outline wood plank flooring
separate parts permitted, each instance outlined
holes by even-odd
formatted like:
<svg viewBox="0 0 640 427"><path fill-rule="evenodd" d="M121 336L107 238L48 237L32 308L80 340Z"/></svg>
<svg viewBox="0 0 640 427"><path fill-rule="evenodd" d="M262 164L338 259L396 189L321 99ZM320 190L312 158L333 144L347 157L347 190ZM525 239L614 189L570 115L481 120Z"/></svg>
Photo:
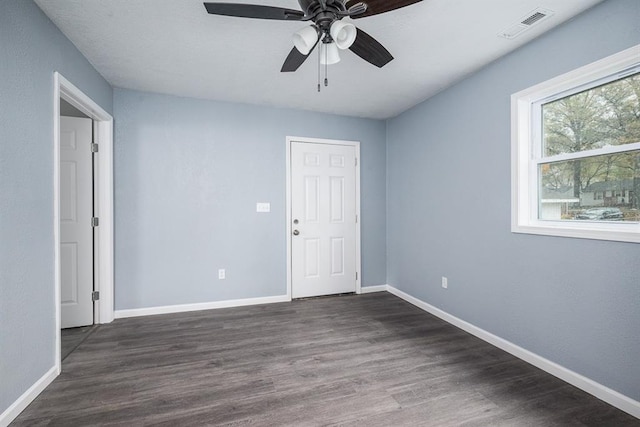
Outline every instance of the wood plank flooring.
<svg viewBox="0 0 640 427"><path fill-rule="evenodd" d="M640 426L639 420L387 293L309 299L285 303L117 320L97 328L63 363L63 373L11 424L17 426L78 426L99 425L122 426L156 425L161 426L244 425L271 426Z"/></svg>
<svg viewBox="0 0 640 427"><path fill-rule="evenodd" d="M80 344L86 340L91 333L95 331L96 325L91 325L79 327L69 328L61 330L61 359L64 361L68 355L72 353Z"/></svg>

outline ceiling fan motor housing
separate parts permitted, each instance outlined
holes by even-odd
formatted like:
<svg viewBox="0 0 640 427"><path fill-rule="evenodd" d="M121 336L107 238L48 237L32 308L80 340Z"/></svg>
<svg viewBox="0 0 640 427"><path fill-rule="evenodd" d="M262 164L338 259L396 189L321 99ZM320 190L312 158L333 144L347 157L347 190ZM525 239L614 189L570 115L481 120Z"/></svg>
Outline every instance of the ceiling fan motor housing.
<svg viewBox="0 0 640 427"><path fill-rule="evenodd" d="M314 16L315 14L324 10L327 11L333 11L335 16L340 12L345 12L346 8L343 0L326 0L322 1L318 0L298 0L300 7L304 11L306 16Z"/></svg>

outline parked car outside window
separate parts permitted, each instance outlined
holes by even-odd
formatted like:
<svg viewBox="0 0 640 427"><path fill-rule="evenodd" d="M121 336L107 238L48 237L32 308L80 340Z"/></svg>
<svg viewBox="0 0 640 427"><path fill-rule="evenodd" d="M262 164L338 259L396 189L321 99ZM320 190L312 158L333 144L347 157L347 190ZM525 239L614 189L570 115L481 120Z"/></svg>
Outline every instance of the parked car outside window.
<svg viewBox="0 0 640 427"><path fill-rule="evenodd" d="M593 208L582 212L576 215L574 219L583 220L606 220L611 221L622 220L624 216L622 211L618 208Z"/></svg>

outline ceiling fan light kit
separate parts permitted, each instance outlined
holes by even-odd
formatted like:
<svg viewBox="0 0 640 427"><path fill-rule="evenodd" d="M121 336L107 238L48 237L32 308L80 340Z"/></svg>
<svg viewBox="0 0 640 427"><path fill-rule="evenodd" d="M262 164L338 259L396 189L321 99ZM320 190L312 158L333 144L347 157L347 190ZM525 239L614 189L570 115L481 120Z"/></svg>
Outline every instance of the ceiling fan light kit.
<svg viewBox="0 0 640 427"><path fill-rule="evenodd" d="M313 26L307 26L294 33L293 37L293 41L294 45L302 55L308 55L318 42L320 35L317 27Z"/></svg>
<svg viewBox="0 0 640 427"><path fill-rule="evenodd" d="M233 3L205 2L204 6L209 14L246 18L292 21L312 21L312 25L299 30L293 34L293 48L288 55L280 72L295 72L303 63L319 43L319 64L325 65L325 87L328 83L326 76L326 65L334 64L340 61L338 49L349 49L358 56L375 66L381 68L394 59L387 49L370 35L349 23L342 22L343 18L357 19L388 12L420 2L421 0L369 0L365 1L345 0L298 0L301 10L259 5Z"/></svg>
<svg viewBox="0 0 640 427"><path fill-rule="evenodd" d="M332 65L340 62L340 58L338 46L335 42L327 43L323 42L320 48L320 64L325 65Z"/></svg>
<svg viewBox="0 0 640 427"><path fill-rule="evenodd" d="M356 27L352 24L347 23L340 21L334 21L330 29L330 34L332 38L335 42L338 48L343 50L347 49L351 47L355 41L357 34Z"/></svg>

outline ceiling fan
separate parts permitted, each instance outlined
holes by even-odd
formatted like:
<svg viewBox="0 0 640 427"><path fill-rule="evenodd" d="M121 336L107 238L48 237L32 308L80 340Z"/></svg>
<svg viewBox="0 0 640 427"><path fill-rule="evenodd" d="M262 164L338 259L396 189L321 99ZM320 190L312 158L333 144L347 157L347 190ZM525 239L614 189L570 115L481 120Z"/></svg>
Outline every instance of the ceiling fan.
<svg viewBox="0 0 640 427"><path fill-rule="evenodd" d="M312 24L296 32L293 37L294 47L284 61L281 72L293 72L299 68L318 44L320 44L319 64L328 65L339 61L339 49L349 49L366 61L381 68L394 59L387 49L370 35L349 23L342 22L343 17L357 19L392 11L421 1L423 0L368 0L364 1L346 0L298 0L301 10L259 5L231 3L219 3L205 2L204 6L209 14L248 18L293 21L311 21ZM325 75L325 85L327 85L327 80Z"/></svg>

